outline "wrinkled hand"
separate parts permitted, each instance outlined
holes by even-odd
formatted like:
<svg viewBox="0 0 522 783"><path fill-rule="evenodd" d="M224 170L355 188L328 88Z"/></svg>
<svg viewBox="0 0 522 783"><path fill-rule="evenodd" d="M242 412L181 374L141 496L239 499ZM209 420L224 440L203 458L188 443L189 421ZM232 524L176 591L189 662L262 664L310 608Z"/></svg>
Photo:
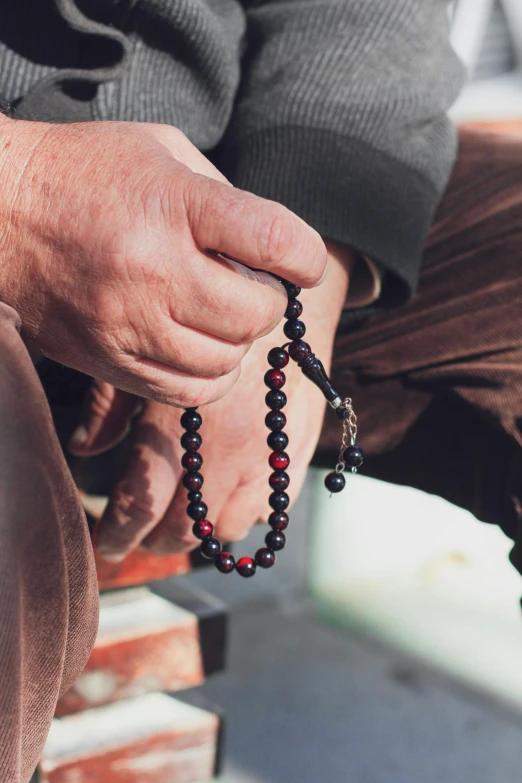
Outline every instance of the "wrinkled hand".
<svg viewBox="0 0 522 783"><path fill-rule="evenodd" d="M264 374L268 368L266 356L271 347L287 342L280 325L275 331L257 341L243 361L241 378L225 398L203 409L202 446L204 483L203 494L219 539L231 541L242 539L257 520L266 520L271 510L268 505L269 448L266 443ZM192 522L186 515L186 489L179 483L183 472L180 462L183 451L178 443L182 432L179 410L149 401L134 425L134 444L125 475L115 488L97 532L97 548L106 559L119 560L138 545L159 553L189 550L198 544L191 532ZM291 479L289 494L295 500L304 481L306 471L319 437L326 402L318 390L291 361L286 369L288 405L286 409L291 463L288 471ZM351 257L346 251L330 247L329 275L319 290L301 293L307 330L306 338L317 355L329 366L334 336L346 293ZM116 391L112 386L97 383L93 388L82 443L74 442L72 451L80 455L99 453L118 440L127 427L136 399Z"/></svg>
<svg viewBox="0 0 522 783"><path fill-rule="evenodd" d="M58 361L138 395L182 406L205 404L224 395L239 377L239 365L253 340L273 330L283 315L286 298L282 287L273 277L215 257L219 251L253 268L278 274L304 287L318 284L326 265L325 247L317 234L285 208L233 188L178 130L165 126L134 123L90 123L63 125L10 120L2 116L0 120L0 166L3 174L0 201L0 299L20 312L24 334L31 346Z"/></svg>

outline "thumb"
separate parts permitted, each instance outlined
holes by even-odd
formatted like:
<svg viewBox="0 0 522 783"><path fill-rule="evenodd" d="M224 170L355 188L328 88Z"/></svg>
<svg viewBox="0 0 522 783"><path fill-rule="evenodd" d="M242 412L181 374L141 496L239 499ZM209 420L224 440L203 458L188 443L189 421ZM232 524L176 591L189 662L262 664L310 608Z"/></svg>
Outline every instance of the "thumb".
<svg viewBox="0 0 522 783"><path fill-rule="evenodd" d="M94 380L85 402L85 409L82 423L76 429L69 442L69 451L78 456L93 456L109 449L118 443L129 431L131 419L140 412L143 406L143 401L138 397L127 392L122 391L105 382Z"/></svg>

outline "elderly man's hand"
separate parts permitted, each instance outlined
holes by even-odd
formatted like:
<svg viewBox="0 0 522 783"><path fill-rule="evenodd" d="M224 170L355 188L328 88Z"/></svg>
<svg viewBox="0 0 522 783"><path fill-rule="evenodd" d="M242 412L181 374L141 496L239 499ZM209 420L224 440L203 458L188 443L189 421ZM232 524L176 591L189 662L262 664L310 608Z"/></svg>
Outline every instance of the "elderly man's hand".
<svg viewBox="0 0 522 783"><path fill-rule="evenodd" d="M267 500L270 491L267 480L270 472L267 461L270 452L266 443L264 374L268 368L266 356L270 348L287 342L280 325L275 331L256 342L242 363L242 375L235 387L220 401L202 409L203 423L201 427L204 483L203 492L217 534L223 541L241 539L258 519L266 520L270 511ZM174 552L193 548L198 543L191 532L192 522L186 515L186 491L180 482L183 471L180 462L182 451L179 441L182 431L179 410L149 401L135 424L132 450L126 472L114 490L97 533L97 547L104 557L118 561L138 545L160 553ZM288 491L293 501L297 497L320 433L325 403L321 394L291 361L286 370L288 403L287 409L291 484ZM352 257L346 250L330 247L329 275L319 290L301 293L307 330L306 339L320 358L329 367L334 335L345 298ZM93 389L82 438L72 442L72 451L85 456L101 452L117 441L128 426L130 411L134 409L133 398L106 384L96 383Z"/></svg>
<svg viewBox="0 0 522 783"><path fill-rule="evenodd" d="M31 346L48 356L135 394L182 407L203 404L221 398L239 378L241 362L252 341L272 331L283 315L286 299L282 286L268 272L278 274L306 288L318 284L325 270L326 252L319 236L285 208L233 188L178 130L164 126L132 123L90 123L59 126L0 118L0 165L2 172L2 195L0 201L0 298L21 314L24 335ZM217 257L218 251L247 265L230 263Z"/></svg>

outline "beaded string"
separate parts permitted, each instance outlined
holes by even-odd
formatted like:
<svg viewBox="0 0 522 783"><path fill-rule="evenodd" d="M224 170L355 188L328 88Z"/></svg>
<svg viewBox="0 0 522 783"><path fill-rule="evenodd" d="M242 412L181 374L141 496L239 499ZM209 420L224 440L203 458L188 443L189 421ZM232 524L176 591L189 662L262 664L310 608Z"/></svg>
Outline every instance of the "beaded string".
<svg viewBox="0 0 522 783"><path fill-rule="evenodd" d="M187 408L181 417L181 425L185 431L180 439L184 452L181 462L184 469L183 484L187 491L187 514L194 521L192 532L200 541L201 554L212 561L219 572L226 574L236 571L244 578L253 577L258 566L265 569L272 567L276 559L276 553L286 546L285 531L289 523L288 508L290 500L286 490L291 482L286 469L291 461L285 450L289 441L285 431L286 417L282 410L288 401L283 390L287 378L283 370L291 358L308 378L318 387L343 423L343 432L339 457L335 470L325 477L325 486L332 493L340 492L345 486L344 470L355 472L363 464L364 455L357 443L357 418L350 398L341 399L333 387L321 362L303 339L307 329L300 317L304 306L297 298L302 289L281 279L288 295L288 303L285 315L284 333L290 342L270 350L267 357L270 368L265 374L264 381L269 390L265 398L269 411L265 418L265 424L270 431L266 441L272 451L268 461L272 472L268 480L271 491L268 501L272 509L268 519L271 529L265 537L265 546L257 550L254 557L241 557L236 561L231 553L222 549L222 544L214 535L214 526L207 518L208 506L203 502L202 489L204 479L200 470L204 461L199 451L203 440L198 431L203 420L196 408Z"/></svg>

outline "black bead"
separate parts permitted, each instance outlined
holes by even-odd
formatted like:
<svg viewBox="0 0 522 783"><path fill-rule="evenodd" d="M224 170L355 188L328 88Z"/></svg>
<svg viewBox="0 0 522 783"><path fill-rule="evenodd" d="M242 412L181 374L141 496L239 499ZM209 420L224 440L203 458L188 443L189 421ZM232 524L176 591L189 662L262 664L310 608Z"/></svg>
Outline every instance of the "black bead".
<svg viewBox="0 0 522 783"><path fill-rule="evenodd" d="M269 480L269 484L271 488L275 491L281 492L287 489L290 482L290 478L286 472L282 471L283 472L275 472L270 475Z"/></svg>
<svg viewBox="0 0 522 783"><path fill-rule="evenodd" d="M355 468L360 467L363 463L364 459L364 455L362 449L356 445L352 445L347 448L344 452L343 456L343 460L346 466Z"/></svg>
<svg viewBox="0 0 522 783"><path fill-rule="evenodd" d="M268 428L273 431L279 431L283 429L286 424L286 417L284 413L278 410L274 410L267 413L265 419L265 423Z"/></svg>
<svg viewBox="0 0 522 783"><path fill-rule="evenodd" d="M279 390L272 390L267 393L265 399L266 405L273 410L278 410L282 408L286 405L287 401L286 395L283 391Z"/></svg>
<svg viewBox="0 0 522 783"><path fill-rule="evenodd" d="M284 325L284 334L291 340L296 340L301 339L304 335L306 331L306 327L303 321L297 320L289 320Z"/></svg>
<svg viewBox="0 0 522 783"><path fill-rule="evenodd" d="M182 481L183 485L186 489L190 491L195 492L199 491L203 485L204 479L203 475L198 472L189 472L184 475Z"/></svg>
<svg viewBox="0 0 522 783"><path fill-rule="evenodd" d="M202 438L200 434L196 432L184 432L181 438L181 444L183 448L187 451L192 452L196 452L200 447L202 443Z"/></svg>
<svg viewBox="0 0 522 783"><path fill-rule="evenodd" d="M285 432L279 431L269 433L267 439L267 443L270 448L275 451L284 451L287 446L289 441L288 437Z"/></svg>
<svg viewBox="0 0 522 783"><path fill-rule="evenodd" d="M230 552L222 552L214 559L214 564L218 571L225 574L231 573L235 569L236 565L235 559Z"/></svg>
<svg viewBox="0 0 522 783"><path fill-rule="evenodd" d="M189 502L198 502L202 500L202 493L198 491L189 491L187 494L187 498Z"/></svg>
<svg viewBox="0 0 522 783"><path fill-rule="evenodd" d="M212 559L216 557L220 553L221 549L221 545L219 541L215 538L211 537L206 537L202 542L200 546L200 551L202 555L208 559Z"/></svg>
<svg viewBox="0 0 522 783"><path fill-rule="evenodd" d="M267 357L268 363L275 369L282 369L287 365L289 360L289 356L287 352L282 348L277 347L270 350Z"/></svg>
<svg viewBox="0 0 522 783"><path fill-rule="evenodd" d="M330 472L325 478L324 482L325 486L330 492L335 493L339 492L344 489L346 483L345 478L343 474L339 472Z"/></svg>
<svg viewBox="0 0 522 783"><path fill-rule="evenodd" d="M269 568L273 566L275 562L276 558L274 552L267 548L261 548L256 552L255 556L255 560L258 565L263 568Z"/></svg>
<svg viewBox="0 0 522 783"><path fill-rule="evenodd" d="M181 462L182 466L189 472L197 472L201 467L203 463L203 459L200 453L196 452L187 452L182 455Z"/></svg>
<svg viewBox="0 0 522 783"><path fill-rule="evenodd" d="M283 549L286 543L286 537L281 531L273 530L266 535L265 540L266 546L270 549L274 551L279 551Z"/></svg>
<svg viewBox="0 0 522 783"><path fill-rule="evenodd" d="M200 428L202 423L202 419L201 415L194 410L186 410L181 417L180 421L183 428L187 431L196 431Z"/></svg>
<svg viewBox="0 0 522 783"><path fill-rule="evenodd" d="M301 292L301 288L300 287L285 280L281 278L281 281L285 288L289 299L294 299L298 297Z"/></svg>
<svg viewBox="0 0 522 783"><path fill-rule="evenodd" d="M306 342L302 340L295 340L289 345L288 350L289 354L294 361L300 362L312 353L310 346Z"/></svg>
<svg viewBox="0 0 522 783"><path fill-rule="evenodd" d="M250 577L254 575L256 571L256 561L249 557L242 557L237 561L236 568L237 572L243 577L246 578Z"/></svg>
<svg viewBox="0 0 522 783"><path fill-rule="evenodd" d="M303 309L302 303L296 299L290 299L288 303L287 308L284 314L284 317L291 320L299 318L302 313Z"/></svg>
<svg viewBox="0 0 522 783"><path fill-rule="evenodd" d="M288 506L290 502L289 495L285 492L272 492L269 497L269 505L276 511L284 511Z"/></svg>
<svg viewBox="0 0 522 783"><path fill-rule="evenodd" d="M268 520L269 525L275 530L280 531L286 529L289 523L289 518L287 513L283 511L284 512L272 512L269 517Z"/></svg>
<svg viewBox="0 0 522 783"><path fill-rule="evenodd" d="M205 519L208 511L207 505L204 502L200 501L198 502L192 502L188 504L187 511L187 515L192 519L197 521Z"/></svg>

